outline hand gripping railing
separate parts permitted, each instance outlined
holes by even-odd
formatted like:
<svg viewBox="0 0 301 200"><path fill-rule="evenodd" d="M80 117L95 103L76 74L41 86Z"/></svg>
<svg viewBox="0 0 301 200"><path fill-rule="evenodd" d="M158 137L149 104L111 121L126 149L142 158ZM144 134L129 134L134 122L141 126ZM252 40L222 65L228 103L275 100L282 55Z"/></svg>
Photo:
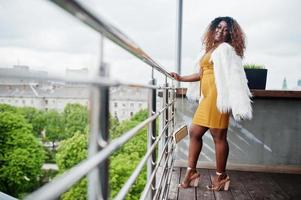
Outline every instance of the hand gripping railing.
<svg viewBox="0 0 301 200"><path fill-rule="evenodd" d="M90 117L90 126L91 132L89 137L89 157L41 188L26 197L26 199L55 199L86 175L88 175L88 199L92 200L97 199L109 199L108 176L108 157L134 136L144 127L148 124L148 136L147 151L134 171L114 199L124 199L147 161L147 183L141 195L140 199L166 199L168 192L168 186L171 180L171 174L173 166L173 153L174 147L171 134L175 125L175 107L174 105L176 100L175 89L172 76L161 66L149 56L131 40L119 30L100 17L95 15L76 1L72 0L50 0L99 33L101 34L100 68L96 76L92 78L85 77L74 79L58 77L48 77L49 80L57 80L69 82L84 83L92 85ZM118 138L110 141L108 137L109 87L121 85L145 88L149 88L148 105L149 117L135 127ZM118 81L109 79L106 66L102 63L103 55L103 35L153 68L150 84L138 84ZM157 90L163 90L163 108L158 112L156 112L156 98ZM154 77L154 68L165 76L165 84L162 86L157 86ZM156 119L161 116L161 130L156 137ZM161 140L161 151L157 160L155 150L159 143ZM171 78L172 82L170 87L168 83L167 78ZM158 176L160 181L155 181Z"/></svg>

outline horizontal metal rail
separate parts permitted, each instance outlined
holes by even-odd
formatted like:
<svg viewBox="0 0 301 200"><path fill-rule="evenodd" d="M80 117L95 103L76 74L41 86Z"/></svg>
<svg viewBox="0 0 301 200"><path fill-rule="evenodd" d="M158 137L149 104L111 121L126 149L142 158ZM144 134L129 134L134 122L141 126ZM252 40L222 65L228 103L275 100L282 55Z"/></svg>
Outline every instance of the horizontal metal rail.
<svg viewBox="0 0 301 200"><path fill-rule="evenodd" d="M155 149L157 144L164 134L164 130L167 128L164 128L161 132L161 133L157 138L141 160L136 168L128 180L124 185L117 195L114 199L116 200L120 200L124 199L124 198L131 187L133 183L134 183L146 162L148 158L149 158L151 154ZM167 124L166 127L168 127Z"/></svg>
<svg viewBox="0 0 301 200"><path fill-rule="evenodd" d="M4 193L0 192L0 199L3 200L19 200L11 196Z"/></svg>
<svg viewBox="0 0 301 200"><path fill-rule="evenodd" d="M164 193L166 193L166 189L169 189L167 188L166 187L166 186L168 182L168 177L171 176L173 167L174 160L174 156L173 152L174 148L174 144L172 144L172 150L170 150L168 158L169 158L170 155L171 157L171 161L169 169L167 171L166 178L164 179L164 183L161 185L160 183L160 187L164 189L165 190L161 191L160 198L158 199L164 199L163 196L164 195L168 195ZM167 162L166 164L163 166L166 166ZM162 178L163 180L163 176L161 176ZM161 179L160 182L161 184Z"/></svg>
<svg viewBox="0 0 301 200"><path fill-rule="evenodd" d="M174 162L175 158L174 160L175 154L172 155L171 165L170 168L172 170L168 173L170 173L167 184L168 185L167 189L168 188L164 195L166 196L162 198L163 199L168 199L165 197L168 196L169 189L172 176L172 171L174 164Z"/></svg>
<svg viewBox="0 0 301 200"><path fill-rule="evenodd" d="M54 199L59 197L62 193L66 191L78 181L102 163L113 153L137 134L143 128L150 123L152 123L161 114L168 110L170 106L174 104L176 100L174 99L169 103L165 101L165 107L158 112L154 112L151 116L133 128L104 146L101 151L81 162L63 174L57 177L51 182L26 197L26 199ZM176 80L161 65L156 62L134 42L127 36L100 16L97 16L87 9L76 0L50 0L82 22L110 40L162 74L165 75L165 81L169 78ZM71 77L49 76L45 77L25 76L13 76L11 77L26 79L47 80L55 82L79 83L80 84L96 85L98 87L109 87L124 86L141 88L174 90L174 87L168 87L166 81L166 86L160 86L144 84L140 84L120 81L98 76L94 77ZM165 120L167 123L160 134L148 150L116 197L118 200L123 199L139 175L147 160L154 151L159 141L168 127L174 116L174 113ZM172 137L165 135L165 144L155 169L151 175L153 180L164 156L165 160L164 169L163 173L168 176L160 178L160 186L165 192L165 186L161 187L162 179L166 184L171 168L166 168L166 165L169 165L169 159L172 154L173 148L167 153ZM145 193L146 194L149 189L150 185ZM158 191L156 191L156 195L158 195ZM103 198L107 198L106 194ZM106 184L107 180L103 182Z"/></svg>
<svg viewBox="0 0 301 200"><path fill-rule="evenodd" d="M58 197L62 193L66 191L74 184L98 165L104 160L118 149L130 139L135 136L138 132L140 130L155 119L168 108L168 105L153 115L145 120L135 127L118 138L113 140L105 147L99 152L92 157L81 162L62 175L54 179L53 181L42 187L35 192L26 197L25 199L30 200L34 200L43 197L44 200L53 199Z"/></svg>
<svg viewBox="0 0 301 200"><path fill-rule="evenodd" d="M163 132L168 128L169 124L172 120L171 118L170 120L168 120L166 125L162 128L161 133L159 134L160 136L162 132ZM156 140L156 137L152 137L152 139ZM159 137L158 135L157 139Z"/></svg>
<svg viewBox="0 0 301 200"><path fill-rule="evenodd" d="M165 150L168 146L167 144L169 143L166 143L163 148L162 151L162 152L159 157L156 165L148 183L146 185L140 197L140 200L142 200L146 198L148 192L151 187L152 183L152 180L155 178L156 174L156 173L163 158L165 153L166 153ZM165 165L165 161L164 164L162 165ZM169 138L168 141L170 140Z"/></svg>
<svg viewBox="0 0 301 200"><path fill-rule="evenodd" d="M156 62L146 53L134 42L127 36L118 29L109 23L102 17L98 16L94 14L77 1L73 0L50 0L66 11L93 29L106 37L141 60L163 74L167 76L172 79L174 79L169 72L168 72L160 65Z"/></svg>
<svg viewBox="0 0 301 200"><path fill-rule="evenodd" d="M174 149L172 149L168 151L168 154L166 158L162 167L163 168L162 175L160 177L159 184L158 182L159 188L157 188L156 187L156 192L154 196L154 199L156 199L156 198L159 193L159 189L161 186L161 184L163 180L164 176L163 175L165 171L166 165L168 164L169 158L172 154L173 150ZM170 138L168 138L168 141L172 139ZM171 143L166 143L166 145L170 144Z"/></svg>
<svg viewBox="0 0 301 200"><path fill-rule="evenodd" d="M124 86L141 88L158 89L175 89L174 87L158 86L153 85L149 84L140 84L129 82L115 80L98 76L96 76L89 78L83 76L74 78L55 75L49 75L46 77L41 77L33 75L31 76L25 76L19 75L15 74L17 75L12 75L8 76L11 78L15 78L31 80L33 79L38 80L45 81L45 79L49 81L58 82L74 83L81 84L91 84L95 85L111 87ZM22 85L26 84L27 83L23 83ZM37 84L32 84L35 85Z"/></svg>

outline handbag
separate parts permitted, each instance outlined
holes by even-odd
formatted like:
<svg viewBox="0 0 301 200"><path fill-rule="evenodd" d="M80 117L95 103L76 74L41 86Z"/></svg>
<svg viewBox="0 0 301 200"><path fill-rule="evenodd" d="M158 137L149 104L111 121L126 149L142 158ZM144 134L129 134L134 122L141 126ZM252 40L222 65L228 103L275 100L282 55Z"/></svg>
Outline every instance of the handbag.
<svg viewBox="0 0 301 200"><path fill-rule="evenodd" d="M174 132L174 139L175 143L177 143L181 141L182 139L188 135L188 128L186 124L183 125Z"/></svg>
<svg viewBox="0 0 301 200"><path fill-rule="evenodd" d="M173 134L174 141L175 143L179 143L182 139L188 135L188 128L187 124L182 124ZM183 88L181 88L182 90L182 102L181 100L182 109L183 111L183 101L184 99Z"/></svg>

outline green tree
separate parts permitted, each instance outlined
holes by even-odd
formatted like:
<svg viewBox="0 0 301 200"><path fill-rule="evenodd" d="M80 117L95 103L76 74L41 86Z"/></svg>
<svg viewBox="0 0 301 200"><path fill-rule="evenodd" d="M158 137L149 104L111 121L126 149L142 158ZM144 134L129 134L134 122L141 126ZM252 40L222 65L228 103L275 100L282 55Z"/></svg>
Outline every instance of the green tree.
<svg viewBox="0 0 301 200"><path fill-rule="evenodd" d="M79 132L77 132L70 138L62 142L59 147L56 156L56 162L59 168L60 173L62 173L78 163L83 160L87 158L87 136L86 134L82 134ZM69 191L62 195L62 199L65 200L71 200L75 199L79 200L83 200L87 199L87 195L86 197L87 192L86 188L87 186L87 182L86 178L83 178L83 179L73 186Z"/></svg>
<svg viewBox="0 0 301 200"><path fill-rule="evenodd" d="M61 140L65 137L64 133L63 124L63 120L62 115L58 112L54 110L48 110L44 115L46 119L45 132L46 130L46 140L51 141L54 148L54 142L57 141Z"/></svg>
<svg viewBox="0 0 301 200"><path fill-rule="evenodd" d="M0 112L6 112L4 111L12 112L16 112L17 111L16 107L6 104L0 104Z"/></svg>
<svg viewBox="0 0 301 200"><path fill-rule="evenodd" d="M118 151L111 156L110 161L110 177L111 199L115 196L130 176L146 152L147 134L147 126L138 132L137 135L129 141ZM115 131L111 136L113 138L119 137L127 131L133 128L143 121L149 116L147 110L143 109L135 114L130 120L125 120L117 127ZM139 198L144 187L146 183L146 168L144 168L138 177L135 183L127 195L126 199L134 200Z"/></svg>
<svg viewBox="0 0 301 200"><path fill-rule="evenodd" d="M88 114L87 107L83 106L79 104L67 104L64 109L63 115L66 138L68 138L72 137L74 133L78 131L82 133L84 133L86 129L88 122Z"/></svg>
<svg viewBox="0 0 301 200"><path fill-rule="evenodd" d="M146 141L147 129L144 128L118 151L110 157L110 180L111 198L114 198L131 174L146 152ZM59 167L60 173L62 173L87 157L87 135L78 132L72 137L62 142L61 143L56 156L56 161ZM126 120L120 123L114 118L110 117L110 128L109 132L112 139L120 136L125 132L136 126L139 123L147 118L147 110L142 110L134 115L131 120ZM78 199L82 200L87 199L87 180L84 178L75 185L61 197L65 200ZM140 196L146 182L146 168L144 168L131 189L126 198L127 199L139 199Z"/></svg>
<svg viewBox="0 0 301 200"><path fill-rule="evenodd" d="M23 116L19 114L5 111L4 112L0 111L0 151L1 149L0 158L0 190L13 196L18 197L23 193L32 190L38 183L39 176L41 175L41 168L44 161L44 153L43 149L41 145L33 135L31 125L27 123Z"/></svg>
<svg viewBox="0 0 301 200"><path fill-rule="evenodd" d="M39 137L41 135L41 131L45 128L46 124L46 119L47 119L45 115L46 113L45 111L41 111L35 108L31 107L20 107L19 109L18 107L18 112L24 116L27 122L31 124L33 128L33 133L34 131L35 135Z"/></svg>
<svg viewBox="0 0 301 200"><path fill-rule="evenodd" d="M119 120L115 117L112 116L110 112L109 114L109 133L110 135L114 133L119 125L120 125Z"/></svg>

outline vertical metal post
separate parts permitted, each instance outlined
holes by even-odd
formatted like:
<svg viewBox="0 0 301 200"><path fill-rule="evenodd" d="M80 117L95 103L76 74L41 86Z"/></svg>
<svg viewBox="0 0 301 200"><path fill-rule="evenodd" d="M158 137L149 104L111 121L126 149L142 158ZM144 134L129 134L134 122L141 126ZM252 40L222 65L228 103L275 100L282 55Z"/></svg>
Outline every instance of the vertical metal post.
<svg viewBox="0 0 301 200"><path fill-rule="evenodd" d="M167 165L165 169L164 170L164 180L161 193L159 199L168 199L166 198L167 196L169 191L170 183L170 178L172 174L173 162L173 153L174 149L173 142L169 142L168 145L168 155L166 156L169 156L167 161ZM170 89L168 94L168 98L170 98L170 102L172 102L172 104L169 108L169 115L168 120L171 121L171 122L168 127L169 127L168 137L171 137L173 133L175 124L174 116L175 112L175 103L174 101L176 96L175 89L173 83L172 84L172 88L174 89Z"/></svg>
<svg viewBox="0 0 301 200"><path fill-rule="evenodd" d="M163 153L162 151L168 141L169 133L168 123L169 117L169 108L167 108L162 114L161 123L161 127L160 131L164 129L165 129L163 134L164 134L160 143L161 143L161 149L159 153L161 154L162 153L164 154L162 160L161 164L166 162L165 161L167 160L168 152L168 145L165 149ZM164 109L167 105L168 107L169 99L169 89L165 88L167 89L163 89L162 100L162 106ZM167 169L166 171L167 166L163 167L163 164L162 167L160 171L160 177L164 179L164 177L166 174ZM156 195L160 196L160 194L164 188L160 187L163 185L158 185L157 188L160 191L155 191L159 194ZM163 86L168 87L167 76L165 76L165 82L163 85Z"/></svg>
<svg viewBox="0 0 301 200"><path fill-rule="evenodd" d="M169 91L168 89L164 89L163 98L164 102L164 106L168 106L169 100ZM164 122L164 124L163 122L164 127L168 125L169 117L169 108L167 108L164 113L164 119L163 117ZM169 129L168 126L165 130L164 145L165 145L168 139L169 133ZM164 160L168 159L167 158L168 148L168 146L165 150ZM168 87L167 77L165 77L165 86Z"/></svg>
<svg viewBox="0 0 301 200"><path fill-rule="evenodd" d="M177 73L180 74L181 74L181 59L182 41L182 20L183 4L183 0L178 0L177 13L177 28L176 51L176 59ZM181 84L179 81L177 87L179 88Z"/></svg>
<svg viewBox="0 0 301 200"><path fill-rule="evenodd" d="M174 102L172 106L172 117L173 115L172 122L172 131L174 131L175 125L175 115L176 109L175 105L176 101L175 103L176 97L176 90L173 84L172 95L172 101Z"/></svg>
<svg viewBox="0 0 301 200"><path fill-rule="evenodd" d="M156 110L156 89L150 89L148 95L148 109L149 117L155 114ZM147 148L150 149L156 138L156 120L153 120L152 122L148 124L148 135ZM147 182L149 182L152 174L154 170L156 158L156 151L153 151L151 156L148 160L147 165ZM156 179L154 178L152 182L151 190L150 190L148 198L151 199L153 199L155 191L154 192L153 188L156 188ZM156 81L154 78L154 69L152 69L152 78L149 84L156 85Z"/></svg>
<svg viewBox="0 0 301 200"><path fill-rule="evenodd" d="M89 157L93 156L99 151L106 146L109 138L108 134L109 126L109 88L106 86L92 86L91 97L90 119L91 127L91 132L89 140L89 146L88 153ZM89 200L108 199L109 195L108 192L109 190L108 185L108 160L106 160L100 164L98 168L94 169L88 176L89 181L88 184L88 196ZM96 74L105 77L109 76L108 70L108 66L103 62L103 37L101 34L100 41L100 66Z"/></svg>
<svg viewBox="0 0 301 200"><path fill-rule="evenodd" d="M99 144L99 150L102 150L106 143L109 139L109 92L109 88L107 87L101 87L100 90L100 102L101 106L99 111L100 113L99 124L101 124L100 131L100 135L102 136L103 142L102 140L98 140ZM101 185L102 194L104 199L108 199L109 197L109 193L108 195L109 189L109 160L107 159L99 165L100 173L99 172L99 177ZM107 76L103 74L105 74L107 69L107 65L103 65L102 70L103 76Z"/></svg>

